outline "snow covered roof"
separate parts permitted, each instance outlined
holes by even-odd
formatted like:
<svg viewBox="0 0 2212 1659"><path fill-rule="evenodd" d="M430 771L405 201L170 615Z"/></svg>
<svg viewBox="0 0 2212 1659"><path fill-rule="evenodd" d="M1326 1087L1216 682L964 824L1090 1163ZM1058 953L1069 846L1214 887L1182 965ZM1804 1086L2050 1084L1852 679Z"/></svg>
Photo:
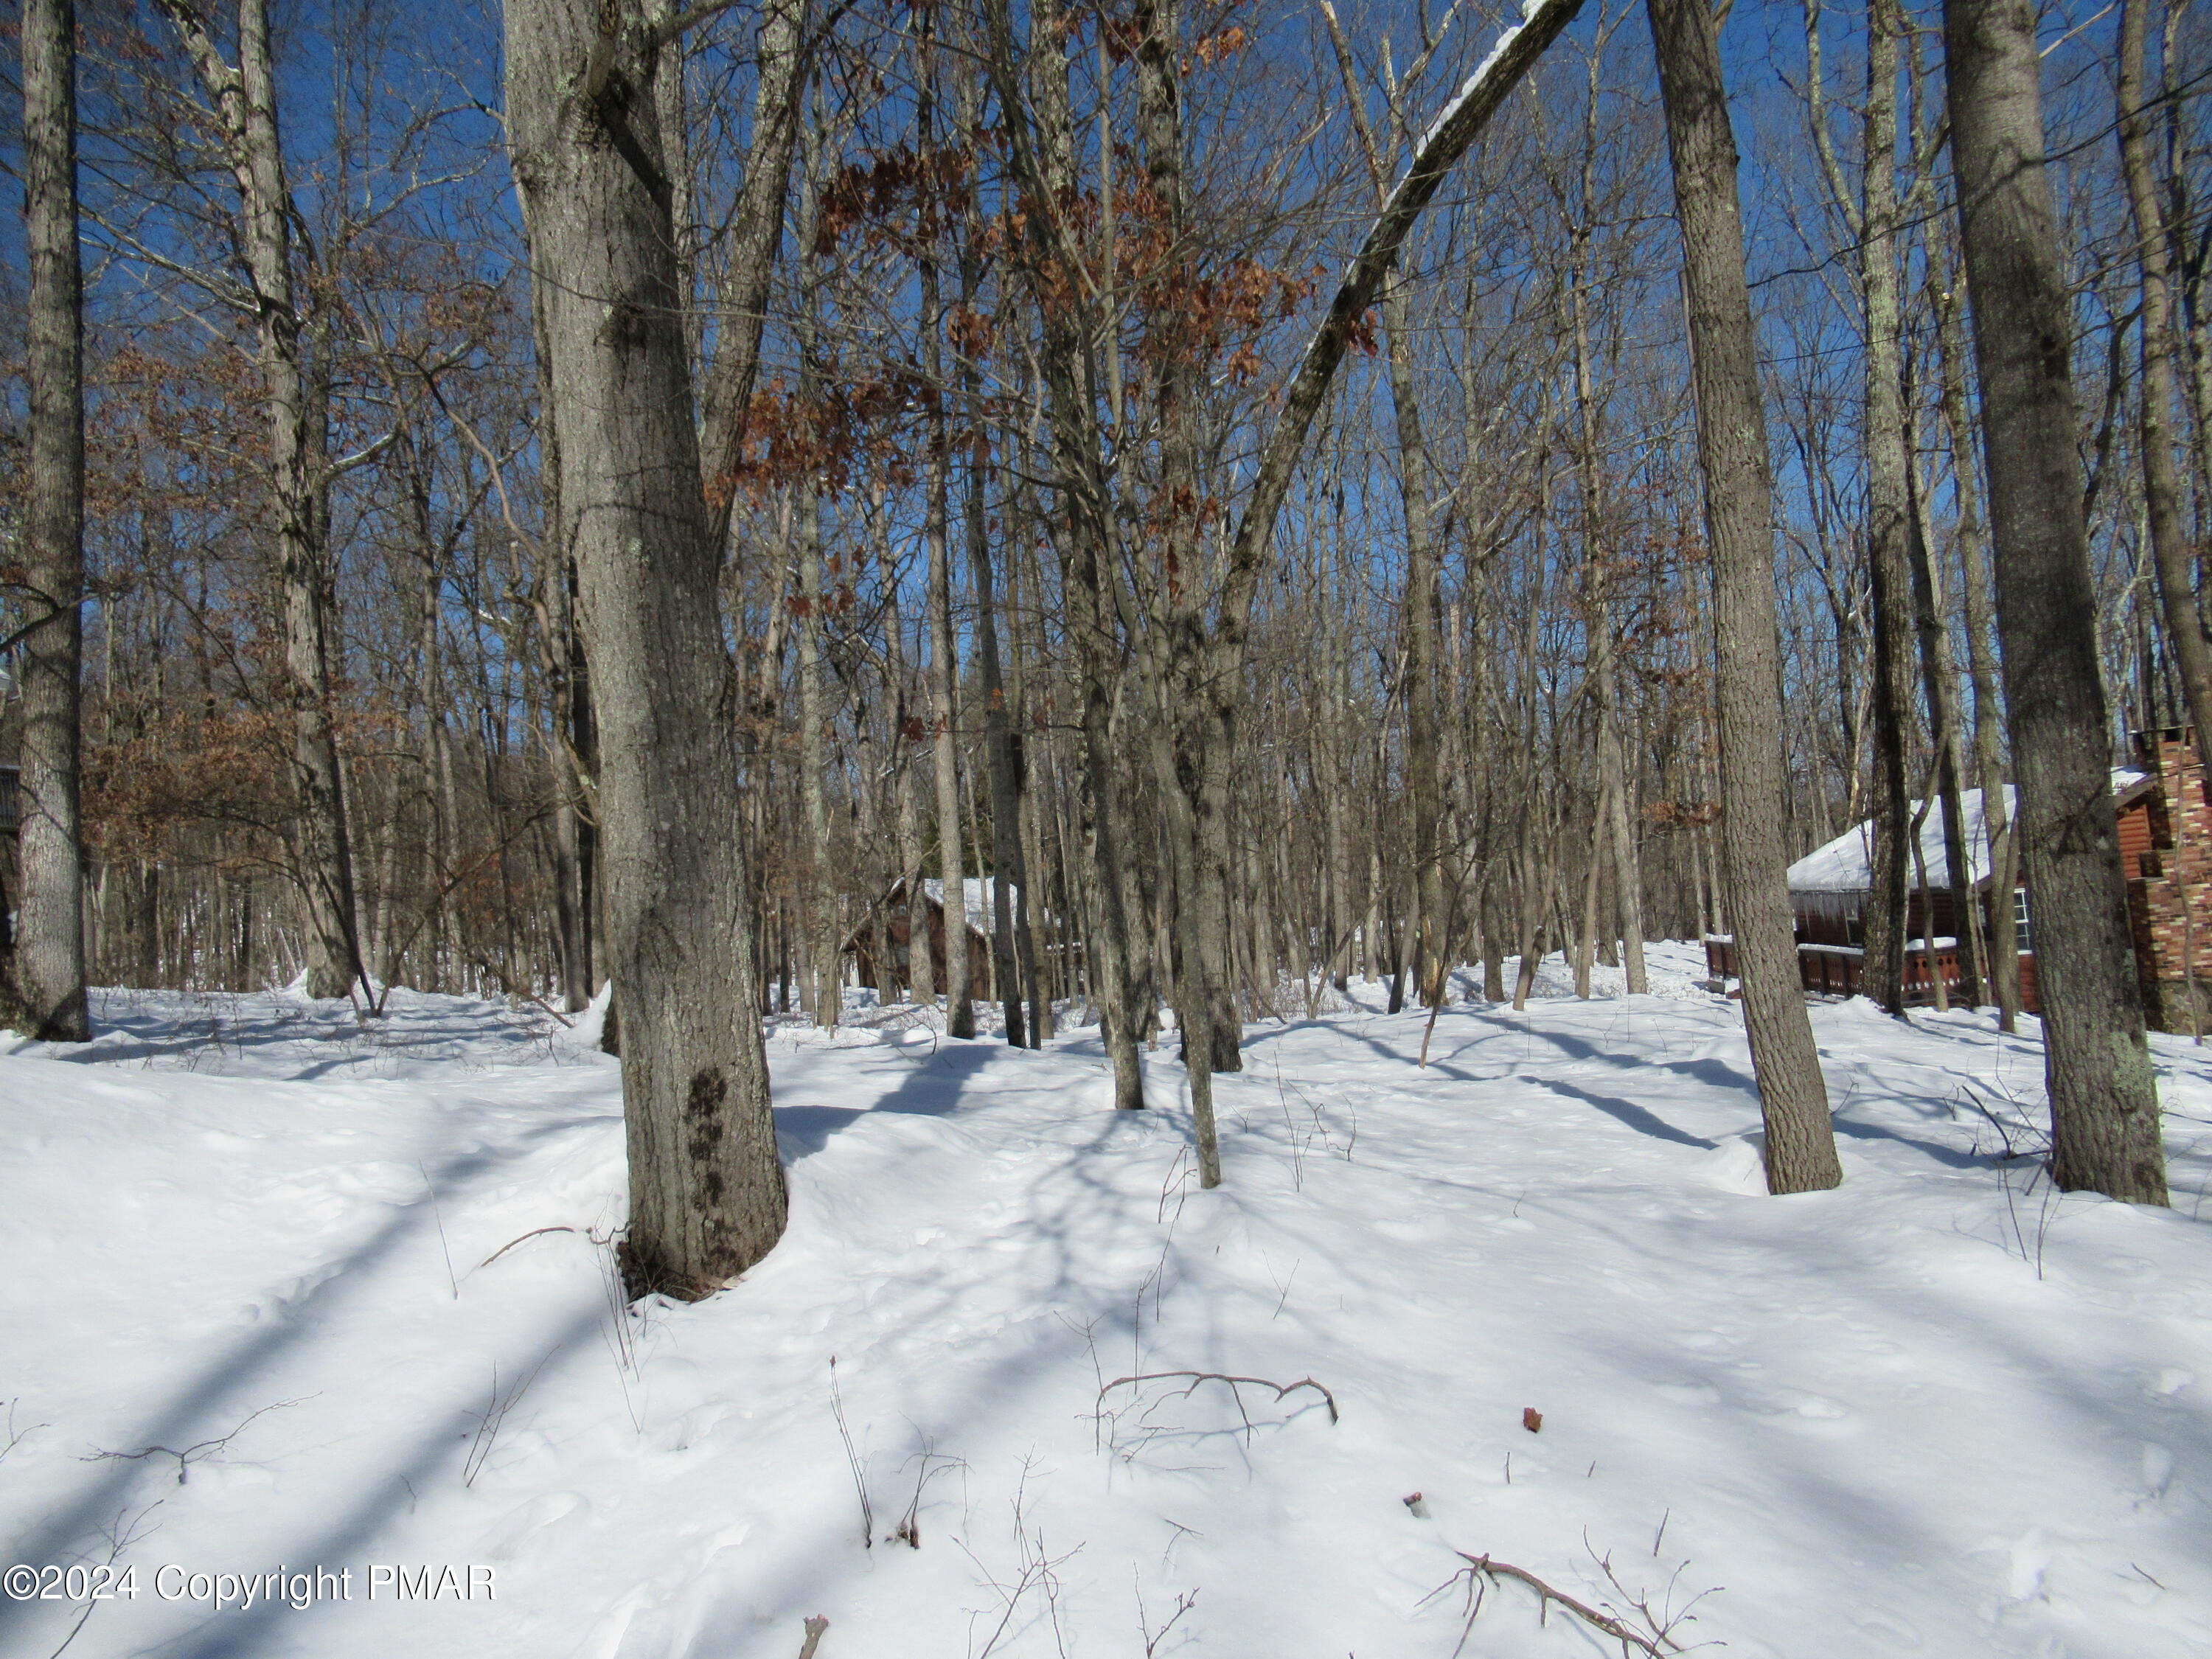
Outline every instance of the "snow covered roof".
<svg viewBox="0 0 2212 1659"><path fill-rule="evenodd" d="M962 884L964 910L970 916L989 913L994 884L993 878L965 878ZM927 897L940 904L945 902L946 884L940 878L925 878L922 884Z"/></svg>
<svg viewBox="0 0 2212 1659"><path fill-rule="evenodd" d="M995 921L993 908L994 878L965 878L962 883L964 914L969 925L988 933ZM927 897L942 906L945 896L945 883L939 878L925 878L922 884ZM1009 892L1018 908L1020 903L1020 887L1009 883Z"/></svg>
<svg viewBox="0 0 2212 1659"><path fill-rule="evenodd" d="M1788 866L1787 886L1793 894L1864 893L1872 890L1872 820L1847 831ZM1976 788L1960 794L1970 884L1979 885L1990 874L1988 836L1983 806L1983 792ZM1951 880L1940 808L1931 808L1920 825L1919 844L1930 885L1948 887ZM2112 788L2117 796L2144 781L2148 774L2117 768L2112 774ZM2009 785L2004 787L2004 808L2008 823L2015 813L2016 791ZM1917 865L1909 878L1917 884ZM1917 813L1921 803L1914 801L1910 810Z"/></svg>

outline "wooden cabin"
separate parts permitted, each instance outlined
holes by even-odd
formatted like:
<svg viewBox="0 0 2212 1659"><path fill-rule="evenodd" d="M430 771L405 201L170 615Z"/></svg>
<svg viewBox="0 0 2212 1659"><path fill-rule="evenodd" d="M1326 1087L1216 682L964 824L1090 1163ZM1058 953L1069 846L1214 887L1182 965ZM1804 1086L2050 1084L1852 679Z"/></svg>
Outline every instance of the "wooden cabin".
<svg viewBox="0 0 2212 1659"><path fill-rule="evenodd" d="M913 908L908 901L908 883L902 878L872 908L868 917L844 944L844 952L854 958L860 983L875 989L885 1002L902 999L910 994ZM994 884L990 878L968 878L962 885L967 921L969 994L972 1000L988 1000L994 995L992 939ZM945 890L943 881L933 878L922 882L933 984L943 993L946 975Z"/></svg>
<svg viewBox="0 0 2212 1659"><path fill-rule="evenodd" d="M2203 764L2193 730L2172 727L2136 736L2139 766L2112 772L2112 801L2147 1018L2155 1030L2191 1031L2191 988L2197 1001L2194 1019L2212 1029L2212 807L2208 805ZM1932 1003L1938 975L1950 994L1960 989L1957 942L1964 921L1986 941L1993 903L2011 902L2018 930L2022 1006L2038 1011L2033 896L2023 882L2007 896L1994 892L1980 790L1962 793L1960 802L1975 915L1970 919L1955 915L1940 810L1931 810L1920 825L1918 857L1910 869L1905 975L1907 1003ZM1869 821L1790 865L1788 875L1802 983L1808 993L1838 997L1857 994L1863 957L1863 917L1871 887L1872 825ZM1706 941L1709 968L1717 978L1735 974L1733 941L1716 935ZM2014 790L2005 788L2008 817L2015 812Z"/></svg>

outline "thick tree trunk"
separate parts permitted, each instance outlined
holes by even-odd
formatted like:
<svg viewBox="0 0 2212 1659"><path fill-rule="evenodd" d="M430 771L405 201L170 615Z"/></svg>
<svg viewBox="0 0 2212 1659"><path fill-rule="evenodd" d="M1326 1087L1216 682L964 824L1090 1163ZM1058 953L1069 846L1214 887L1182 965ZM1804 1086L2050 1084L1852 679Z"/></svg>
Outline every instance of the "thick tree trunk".
<svg viewBox="0 0 2212 1659"><path fill-rule="evenodd" d="M631 1206L623 1262L632 1291L704 1296L763 1257L781 1233L787 1202L769 1109L747 868L733 826L742 822L731 668L721 638L718 554L707 522L666 183L659 158L653 85L659 53L632 3L604 9L596 0L511 0L506 10L508 137L538 280L543 283L566 503L580 577L580 614L594 672L611 963L620 1006Z"/></svg>
<svg viewBox="0 0 2212 1659"><path fill-rule="evenodd" d="M22 640L19 811L20 884L8 985L19 1006L8 1013L39 1038L65 1042L88 1041L79 790L83 499L83 399L82 367L82 281L77 236L74 9L72 0L25 0L21 18L24 182L30 279L27 335L30 430L23 539L25 605L32 626Z"/></svg>
<svg viewBox="0 0 2212 1659"><path fill-rule="evenodd" d="M2053 1176L2061 1186L2149 1204L2166 1202L2154 1075L2148 1051L2111 794L2107 708L2097 659L2095 594L2090 572L2071 379L2069 309L2046 176L2033 9L2025 0L1946 0L1945 20L1953 153L1970 284L1996 554L1997 617L2028 884L2034 906L2037 969L2054 1130Z"/></svg>
<svg viewBox="0 0 2212 1659"><path fill-rule="evenodd" d="M1700 454L1718 636L1718 700L1728 900L1742 986L1744 1016L1765 1127L1765 1158L1770 1190L1778 1194L1834 1187L1843 1176L1796 958L1779 828L1787 821L1784 761L1779 722L1779 635L1774 586L1771 486L1736 184L1736 160L1713 16L1701 0L1647 0L1666 114L1683 247Z"/></svg>

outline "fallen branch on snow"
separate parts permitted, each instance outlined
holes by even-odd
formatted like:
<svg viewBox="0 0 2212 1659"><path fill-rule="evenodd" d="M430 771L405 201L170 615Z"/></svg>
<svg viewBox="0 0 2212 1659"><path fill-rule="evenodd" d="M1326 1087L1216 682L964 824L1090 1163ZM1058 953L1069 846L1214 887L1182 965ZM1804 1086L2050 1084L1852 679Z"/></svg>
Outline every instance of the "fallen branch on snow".
<svg viewBox="0 0 2212 1659"><path fill-rule="evenodd" d="M131 1453L98 1449L80 1456L79 1461L141 1461L158 1455L176 1458L178 1465L178 1485L186 1484L189 1468L194 1462L209 1460L226 1450L230 1442L262 1415L302 1403L300 1398L276 1402L254 1411L226 1434L192 1444L180 1450L160 1445L149 1446Z"/></svg>
<svg viewBox="0 0 2212 1659"><path fill-rule="evenodd" d="M1467 1565L1431 1595L1441 1595L1464 1579L1469 1587L1469 1601L1465 1626L1455 1659L1470 1635L1487 1585L1507 1577L1533 1589L1540 1598L1540 1622L1547 1622L1550 1605L1557 1604L1607 1638L1621 1643L1624 1656L1639 1652L1652 1659L1665 1659L1666 1654L1688 1652L1670 1633L1687 1613L1687 1608L1656 1616L1646 1600L1634 1600L1633 1606L1644 1622L1645 1630L1638 1631L1623 1620L1564 1593L1527 1569L1498 1560L1486 1553L1479 1556L1455 1551ZM1619 1588L1608 1558L1600 1564L1609 1579Z"/></svg>
<svg viewBox="0 0 2212 1659"><path fill-rule="evenodd" d="M1202 1381L1216 1381L1230 1385L1243 1411L1239 1385L1249 1384L1270 1388L1279 1401L1299 1389L1311 1389L1325 1401L1333 1426L1340 1420L1340 1412L1331 1391L1309 1376L1285 1385L1263 1378L1189 1370L1180 1370L1124 1376L1114 1380L1099 1389L1099 1399L1115 1388L1157 1380L1191 1379L1189 1386L1176 1392L1178 1397L1188 1397Z"/></svg>
<svg viewBox="0 0 2212 1659"><path fill-rule="evenodd" d="M583 1231L570 1225L548 1225L526 1233L505 1244L479 1264L479 1267L487 1267L508 1251L532 1238L548 1234L562 1232L576 1233Z"/></svg>

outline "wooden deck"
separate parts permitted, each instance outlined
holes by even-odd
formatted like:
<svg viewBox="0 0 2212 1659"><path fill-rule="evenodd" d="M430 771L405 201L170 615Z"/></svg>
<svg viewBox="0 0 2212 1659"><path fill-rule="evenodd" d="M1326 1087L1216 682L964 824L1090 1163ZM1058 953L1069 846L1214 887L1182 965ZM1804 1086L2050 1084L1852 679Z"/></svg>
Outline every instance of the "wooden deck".
<svg viewBox="0 0 2212 1659"><path fill-rule="evenodd" d="M1808 994L1839 998L1859 994L1864 951L1857 946L1801 943L1797 948L1802 984ZM1917 940L1909 945L1905 956L1905 1001L1911 1006L1930 1006L1936 1002L1936 976L1940 975L1947 999L1956 1000L1963 988L1956 945L1938 944L1932 951ZM1707 935L1704 941L1710 975L1717 981L1738 977L1732 936ZM2033 1012L2033 957L2021 955L2024 999Z"/></svg>

